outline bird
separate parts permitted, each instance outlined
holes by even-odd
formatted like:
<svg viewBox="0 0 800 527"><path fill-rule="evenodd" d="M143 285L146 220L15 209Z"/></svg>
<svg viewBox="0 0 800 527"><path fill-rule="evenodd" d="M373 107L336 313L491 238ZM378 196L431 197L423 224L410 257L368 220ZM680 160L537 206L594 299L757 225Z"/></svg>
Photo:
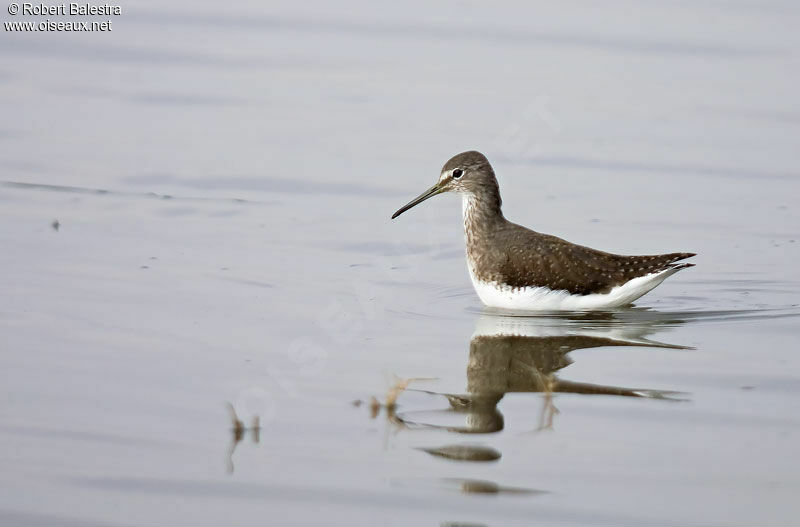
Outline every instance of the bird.
<svg viewBox="0 0 800 527"><path fill-rule="evenodd" d="M395 219L404 212L436 195L451 192L461 194L468 271L477 294L485 306L518 311L587 311L604 310L627 306L662 283L668 277L683 269L694 266L694 263L675 263L696 255L688 252L636 256L613 254L572 243L555 236L537 232L507 220L502 211L502 201L495 173L486 156L476 150L456 154L444 164L436 184L396 211L391 218Z"/></svg>

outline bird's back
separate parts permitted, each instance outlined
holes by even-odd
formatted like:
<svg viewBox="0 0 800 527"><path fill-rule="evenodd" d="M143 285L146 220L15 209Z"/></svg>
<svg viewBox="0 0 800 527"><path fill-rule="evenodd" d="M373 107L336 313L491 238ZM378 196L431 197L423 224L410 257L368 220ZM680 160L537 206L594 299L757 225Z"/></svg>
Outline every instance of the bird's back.
<svg viewBox="0 0 800 527"><path fill-rule="evenodd" d="M472 272L477 279L486 282L494 282L511 288L544 287L554 291L564 291L572 295L604 294L634 279L672 269L688 267L694 264L674 264L678 261L695 255L691 253L675 253L655 255L629 256L613 254L571 243L557 237L536 232L506 220L496 225L492 233L485 234L492 239L492 244L478 243L468 244L467 250Z"/></svg>

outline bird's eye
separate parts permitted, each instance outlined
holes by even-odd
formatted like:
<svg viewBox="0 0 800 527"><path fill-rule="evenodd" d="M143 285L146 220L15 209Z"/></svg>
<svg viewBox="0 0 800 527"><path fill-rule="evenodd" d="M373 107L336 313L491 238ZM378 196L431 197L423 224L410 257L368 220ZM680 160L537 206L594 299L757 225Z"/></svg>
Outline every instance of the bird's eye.
<svg viewBox="0 0 800 527"><path fill-rule="evenodd" d="M459 179L463 174L463 170L461 169L455 169L454 171L453 169L452 175L454 179Z"/></svg>

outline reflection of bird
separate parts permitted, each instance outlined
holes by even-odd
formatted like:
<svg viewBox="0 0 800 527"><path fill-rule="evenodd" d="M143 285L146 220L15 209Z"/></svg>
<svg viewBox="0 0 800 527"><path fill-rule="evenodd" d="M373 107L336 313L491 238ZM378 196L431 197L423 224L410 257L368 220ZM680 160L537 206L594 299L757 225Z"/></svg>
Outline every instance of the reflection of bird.
<svg viewBox="0 0 800 527"><path fill-rule="evenodd" d="M463 433L487 433L504 429L504 418L497 405L507 392L540 392L545 394L545 406L542 412L542 429L551 426L553 417L557 410L552 403L551 394L561 392L591 395L614 395L618 396L675 399L676 392L632 388L577 382L560 379L555 373L573 363L568 353L575 350L612 346L638 346L680 349L688 348L654 341L645 337L655 331L660 323L656 317L651 323L641 317L636 321L623 322L610 313L580 315L572 318L505 316L484 314L479 317L471 340L467 368L467 389L465 394L445 394L450 404L449 412L465 415L466 426L445 426L448 430ZM669 324L679 323L671 317ZM402 414L403 419L407 420L409 414Z"/></svg>
<svg viewBox="0 0 800 527"><path fill-rule="evenodd" d="M552 374L573 362L566 354L574 350L610 346L641 346L680 349L685 347L656 342L644 337L654 329L646 325L605 325L553 323L553 319L483 315L479 319L470 344L470 355L467 370L468 392L485 394L494 393L555 391L632 396L652 396L663 392L573 382L556 379Z"/></svg>
<svg viewBox="0 0 800 527"><path fill-rule="evenodd" d="M627 305L656 287L672 274L694 264L675 262L691 257L694 253L676 253L640 256L628 256L612 254L571 243L557 237L536 232L506 220L502 213L499 188L493 169L484 155L474 150L456 155L445 164L435 185L394 213L393 218L434 195L446 192L455 192L462 195L468 267L473 284L482 302L488 306L524 310L586 310L610 308Z"/></svg>

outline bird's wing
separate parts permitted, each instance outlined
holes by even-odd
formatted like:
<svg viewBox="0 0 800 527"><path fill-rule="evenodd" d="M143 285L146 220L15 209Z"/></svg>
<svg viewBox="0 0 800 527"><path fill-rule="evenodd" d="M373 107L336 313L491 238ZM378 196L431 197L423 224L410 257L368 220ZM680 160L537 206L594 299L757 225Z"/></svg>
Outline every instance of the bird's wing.
<svg viewBox="0 0 800 527"><path fill-rule="evenodd" d="M525 229L530 235L517 237L516 241L505 248L503 260L498 267L499 279L513 287L542 286L555 290L565 290L569 293L583 295L595 293L606 293L614 287L625 283L634 278L676 267L674 262L693 256L693 253L674 253L657 255L627 256L613 254L570 243L554 236L544 235ZM689 267L694 264L682 264Z"/></svg>

